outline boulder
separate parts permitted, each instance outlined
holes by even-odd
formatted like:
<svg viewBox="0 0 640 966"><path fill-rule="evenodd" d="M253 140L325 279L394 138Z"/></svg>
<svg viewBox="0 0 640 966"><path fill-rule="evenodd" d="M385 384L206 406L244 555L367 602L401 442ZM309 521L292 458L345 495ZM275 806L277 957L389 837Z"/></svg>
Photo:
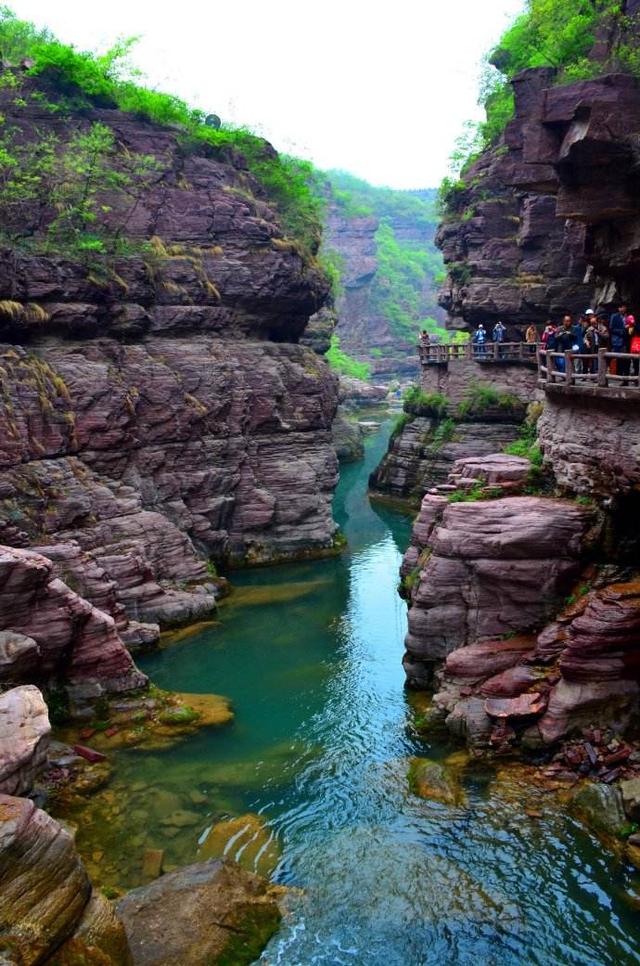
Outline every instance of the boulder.
<svg viewBox="0 0 640 966"><path fill-rule="evenodd" d="M625 813L632 821L640 821L640 777L623 781L619 784Z"/></svg>
<svg viewBox="0 0 640 966"><path fill-rule="evenodd" d="M88 877L75 851L71 837L52 819L27 800L0 796L0 949L11 962L38 963L72 934L90 897L91 887Z"/></svg>
<svg viewBox="0 0 640 966"><path fill-rule="evenodd" d="M117 903L116 910L125 927L135 966L200 966L204 963L224 962L238 966L251 963L257 958L281 919L278 907L265 882L229 861L208 860L162 876L151 884L132 891Z"/></svg>
<svg viewBox="0 0 640 966"><path fill-rule="evenodd" d="M46 765L51 728L48 715L48 710L40 691L35 686L20 686L0 695L0 793L8 795L24 795L30 792L38 775Z"/></svg>
<svg viewBox="0 0 640 966"><path fill-rule="evenodd" d="M429 666L445 659L452 652L486 638L521 634L539 626L553 614L579 570L583 543L592 518L590 510L562 500L527 496L446 505L431 529L426 548L429 552L412 594L406 647L414 674L413 683L419 684L422 677L429 679ZM511 653L520 646L517 636L515 646L509 640L484 648L484 659L495 662L495 673L519 661ZM464 665L465 655L451 660ZM498 663L503 655L507 664Z"/></svg>
<svg viewBox="0 0 640 966"><path fill-rule="evenodd" d="M615 785L588 782L582 783L574 793L569 804L570 809L590 827L597 832L614 837L619 835L620 831L627 822L623 808L621 790Z"/></svg>

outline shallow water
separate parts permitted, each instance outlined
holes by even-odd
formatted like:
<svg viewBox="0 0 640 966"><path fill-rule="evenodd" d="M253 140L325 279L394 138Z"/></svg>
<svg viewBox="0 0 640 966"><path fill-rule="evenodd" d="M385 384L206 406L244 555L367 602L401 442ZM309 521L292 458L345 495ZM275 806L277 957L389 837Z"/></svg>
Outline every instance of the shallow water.
<svg viewBox="0 0 640 966"><path fill-rule="evenodd" d="M396 593L400 554L410 535L410 519L394 509L370 505L366 497L367 476L384 452L389 423L367 441L366 462L343 468L335 514L349 540L349 551L340 559L232 574L237 592L221 610L221 623L140 662L157 685L182 691L211 691L230 696L237 716L232 726L202 734L163 754L120 753L114 791L135 788L124 815L111 800L102 822L95 819L91 849L100 838L113 864L105 875L134 886L143 846L165 847L169 862L193 861L210 825L225 817L259 812L282 850L275 879L305 889L260 961L284 966L343 963L358 966L416 966L424 964L615 964L640 962L633 876L537 788L516 789L490 772L465 772L466 804L456 807L421 800L409 793L406 761L415 754L444 759L454 747L417 737L408 725L413 714L400 663L406 623L405 606ZM187 811L190 824L175 831L161 818L173 809ZM544 817L528 817L523 808L534 803ZM258 864L275 849L273 839L257 857ZM243 851L236 840L229 854ZM104 862L94 855L105 879Z"/></svg>

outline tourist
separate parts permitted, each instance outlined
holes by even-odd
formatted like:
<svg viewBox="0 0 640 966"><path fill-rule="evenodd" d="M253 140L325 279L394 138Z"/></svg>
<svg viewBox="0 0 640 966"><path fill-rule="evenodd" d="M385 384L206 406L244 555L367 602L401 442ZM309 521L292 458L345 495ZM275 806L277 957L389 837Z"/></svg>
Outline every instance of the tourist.
<svg viewBox="0 0 640 966"><path fill-rule="evenodd" d="M612 353L624 353L628 352L628 336L626 323L627 315L627 307L625 303L621 303L617 311L611 315L609 326L610 344ZM613 359L610 368L610 373L622 376L628 375L628 360L624 359Z"/></svg>
<svg viewBox="0 0 640 966"><path fill-rule="evenodd" d="M583 337L584 349L587 354L595 358L584 359L584 372L592 374L597 372L597 353L599 345L595 311L588 309L583 318Z"/></svg>
<svg viewBox="0 0 640 966"><path fill-rule="evenodd" d="M537 344L538 342L538 333L534 324L530 324L526 330L525 335L525 342L530 345Z"/></svg>
<svg viewBox="0 0 640 966"><path fill-rule="evenodd" d="M609 350L610 344L610 337L608 325L608 316L604 313L598 313L597 321L598 343L598 348L601 349Z"/></svg>
<svg viewBox="0 0 640 966"><path fill-rule="evenodd" d="M640 369L639 365L640 361L640 323L636 323L635 317L632 314L627 316L626 324L629 342L629 352L636 357L629 361L629 375L638 377Z"/></svg>
<svg viewBox="0 0 640 966"><path fill-rule="evenodd" d="M545 326L541 336L541 341L545 349L552 351L555 347L555 336L557 331L557 327L550 319Z"/></svg>
<svg viewBox="0 0 640 966"><path fill-rule="evenodd" d="M574 325L571 315L565 315L555 337L556 351L566 354L570 352L575 353L579 352L582 344L582 331L580 325ZM564 358L556 358L555 360L557 371L566 372L566 362Z"/></svg>
<svg viewBox="0 0 640 966"><path fill-rule="evenodd" d="M497 321L493 328L492 333L492 337L494 342L499 343L505 341L506 332L506 328L501 321Z"/></svg>
<svg viewBox="0 0 640 966"><path fill-rule="evenodd" d="M473 335L472 340L474 347L474 355L478 356L480 355L484 355L486 350L485 345L487 337L487 333L482 323L480 323Z"/></svg>
<svg viewBox="0 0 640 966"><path fill-rule="evenodd" d="M419 346L428 348L430 344L430 338L429 334L427 330L421 330L419 338Z"/></svg>

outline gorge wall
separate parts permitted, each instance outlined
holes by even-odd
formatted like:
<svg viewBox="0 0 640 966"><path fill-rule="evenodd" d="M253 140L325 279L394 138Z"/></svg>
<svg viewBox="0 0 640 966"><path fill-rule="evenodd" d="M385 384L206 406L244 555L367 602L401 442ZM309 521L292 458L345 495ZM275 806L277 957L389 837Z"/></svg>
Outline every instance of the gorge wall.
<svg viewBox="0 0 640 966"><path fill-rule="evenodd" d="M538 390L534 371L529 393L543 401L536 436L548 475L546 487L529 487L529 494L487 500L491 490L513 478L473 457L474 439L449 477L451 487L438 486L424 497L403 569L410 608L405 665L410 684L435 688L435 708L451 729L477 747L505 752L515 744L538 749L595 729L597 746L603 726L619 734L637 719L640 678L638 658L638 562L637 489L640 476L640 400L635 392L556 387ZM448 213L438 233L449 275L443 299L455 326L469 327L502 319L517 339L525 325L592 307L611 309L624 300L638 313L638 249L637 138L640 127L640 82L628 73L606 73L591 80L556 86L557 70L537 67L514 77L515 113L501 140L465 170L463 180L450 191ZM607 782L629 776L630 747L615 744L602 750L568 749L561 765ZM486 500L450 504L446 489L464 493L475 485ZM611 49L611 30L601 29L594 56L604 60ZM443 368L435 379L423 377L423 391L451 385ZM443 478L432 465L417 486L417 494ZM411 451L411 423L393 445L396 452ZM524 390L528 377L523 369L514 376ZM638 24L632 18L625 27L635 36Z"/></svg>
<svg viewBox="0 0 640 966"><path fill-rule="evenodd" d="M4 245L0 253L0 540L10 547L50 549L55 568L100 607L111 594L110 612L167 625L193 619L213 610L216 590L207 562L233 564L274 561L332 549L335 530L330 507L338 469L329 431L337 403L337 380L314 352L297 344L308 320L326 298L329 284L314 259L283 233L272 201L236 150L187 144L177 131L108 108L61 116L41 108L41 85L21 77L19 99L12 88L4 88L2 110L27 144L51 135L61 143L99 123L111 131L120 157L153 158L152 174L133 201L112 190L103 198L106 222L124 218L131 252L107 259L64 256L33 245ZM37 204L22 203L19 216L37 239L43 215ZM264 144L267 161L274 153ZM55 100L55 87L45 94Z"/></svg>

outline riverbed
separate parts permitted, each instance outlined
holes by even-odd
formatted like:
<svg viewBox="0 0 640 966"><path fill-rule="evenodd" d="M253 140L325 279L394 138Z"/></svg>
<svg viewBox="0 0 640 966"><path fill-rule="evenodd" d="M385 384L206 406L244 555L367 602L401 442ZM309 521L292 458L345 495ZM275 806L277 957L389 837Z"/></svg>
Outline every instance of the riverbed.
<svg viewBox="0 0 640 966"><path fill-rule="evenodd" d="M119 752L102 819L95 812L78 842L104 880L130 887L137 884L143 848L164 848L169 867L201 858L212 826L239 816L252 816L262 835L252 853L242 835L229 837L227 852L292 888L289 913L260 962L288 966L337 963L358 966L424 966L428 964L617 964L638 962L638 901L633 873L611 855L544 790L516 784L501 770L466 767L460 772L464 798L455 806L421 799L411 793L406 773L412 755L459 763L459 749L442 737L422 738L414 726L423 704L405 691L401 662L407 610L397 593L399 563L410 536L411 518L399 510L368 502L367 477L384 453L392 422L386 419L378 432L367 438L365 461L343 467L334 513L349 542L342 558L231 574L234 590L215 625L185 637L139 662L155 684L178 691L219 693L231 699L236 717L231 725L199 734L166 752ZM176 826L166 820L179 813L189 816ZM127 791L127 808L118 809L118 797Z"/></svg>

